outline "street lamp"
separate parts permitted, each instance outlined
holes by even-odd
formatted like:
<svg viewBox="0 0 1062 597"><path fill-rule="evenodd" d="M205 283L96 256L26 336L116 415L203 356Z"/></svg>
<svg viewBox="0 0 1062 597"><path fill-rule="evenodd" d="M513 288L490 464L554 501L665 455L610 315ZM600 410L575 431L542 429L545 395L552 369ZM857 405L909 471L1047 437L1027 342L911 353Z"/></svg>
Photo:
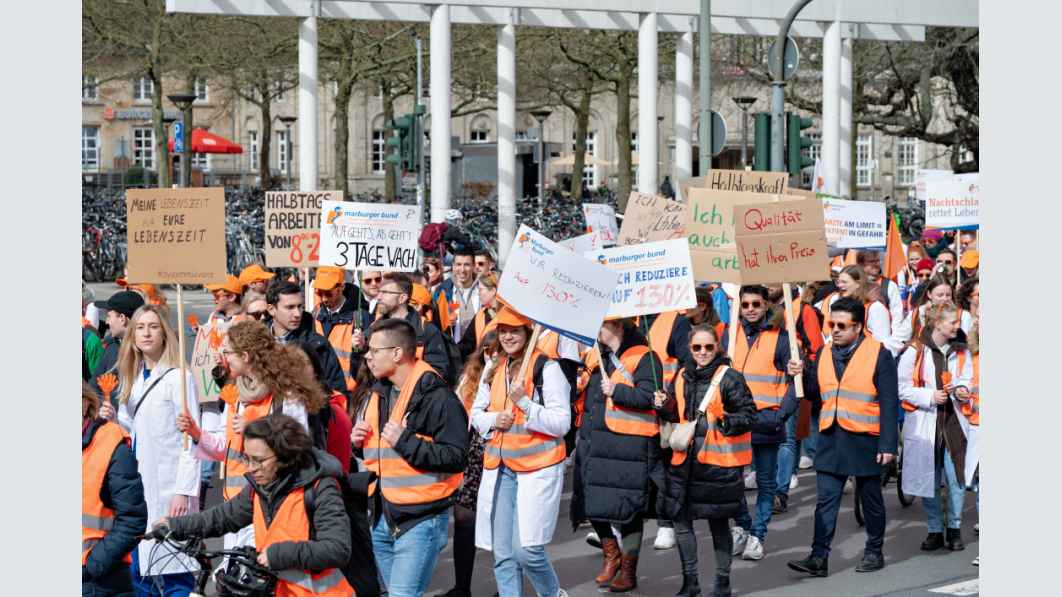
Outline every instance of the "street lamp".
<svg viewBox="0 0 1062 597"><path fill-rule="evenodd" d="M540 123L539 132L540 139L539 166L539 196L540 202L544 200L545 195L544 190L546 162L544 132L544 121L553 113L549 110L534 110L530 112Z"/></svg>
<svg viewBox="0 0 1062 597"><path fill-rule="evenodd" d="M282 116L280 118L281 122L285 124L287 128L285 139L286 146L285 149L285 163L287 178L287 185L289 193L292 189L291 178L291 155L292 151L291 134L291 125L298 119L293 116Z"/></svg>
<svg viewBox="0 0 1062 597"><path fill-rule="evenodd" d="M168 139L169 136L170 125L177 120L171 117L166 116L166 112L164 110L162 120L164 127L164 133ZM163 168L169 168L169 164L163 164L161 160L158 160L158 181L161 189L161 185ZM172 179L169 183L172 184Z"/></svg>
<svg viewBox="0 0 1062 597"><path fill-rule="evenodd" d="M748 110L757 100L757 98L743 96L732 98L735 103L743 110L742 121L742 149L741 158L742 168L747 167L747 114Z"/></svg>
<svg viewBox="0 0 1062 597"><path fill-rule="evenodd" d="M170 101L182 112L182 144L180 182L180 187L186 189L189 185L190 174L191 134L190 128L191 105L197 98L195 94L182 93L172 94L167 96Z"/></svg>

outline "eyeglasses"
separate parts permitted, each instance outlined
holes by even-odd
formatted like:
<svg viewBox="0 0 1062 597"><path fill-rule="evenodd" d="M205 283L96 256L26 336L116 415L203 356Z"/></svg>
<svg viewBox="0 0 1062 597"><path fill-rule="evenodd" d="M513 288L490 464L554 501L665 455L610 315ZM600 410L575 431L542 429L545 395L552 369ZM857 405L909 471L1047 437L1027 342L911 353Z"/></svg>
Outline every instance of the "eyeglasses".
<svg viewBox="0 0 1062 597"><path fill-rule="evenodd" d="M740 302L740 306L744 309L751 308L757 309L767 302L762 300L757 300L755 301L744 301Z"/></svg>
<svg viewBox="0 0 1062 597"><path fill-rule="evenodd" d="M931 273L928 273L924 274L917 274L918 279L923 280L927 280L931 278L932 274Z"/></svg>
<svg viewBox="0 0 1062 597"><path fill-rule="evenodd" d="M362 278L362 282L366 284L378 284L382 282L382 276L375 276L377 277L366 278Z"/></svg>
<svg viewBox="0 0 1062 597"><path fill-rule="evenodd" d="M390 294L401 295L406 293L395 291L388 291L380 290L379 292L382 294Z"/></svg>
<svg viewBox="0 0 1062 597"><path fill-rule="evenodd" d="M882 263L882 261L879 257L879 259L868 259L863 261L862 263L869 264L877 264Z"/></svg>
<svg viewBox="0 0 1062 597"><path fill-rule="evenodd" d="M955 261L950 259L939 259L935 262L939 264L944 264L949 266L955 263Z"/></svg>
<svg viewBox="0 0 1062 597"><path fill-rule="evenodd" d="M705 344L696 344L692 343L689 345L692 352L697 353L701 352L702 350L708 352L713 352L716 348L717 344L713 343Z"/></svg>
<svg viewBox="0 0 1062 597"><path fill-rule="evenodd" d="M247 457L246 460L249 467L256 470L260 470L264 467L265 463L277 457L275 455L260 461Z"/></svg>
<svg viewBox="0 0 1062 597"><path fill-rule="evenodd" d="M339 291L338 285L331 290L327 290L315 289L315 295L323 297L330 297L335 296Z"/></svg>
<svg viewBox="0 0 1062 597"><path fill-rule="evenodd" d="M257 312L247 312L246 315L252 319L257 320L262 320L266 318L268 314L268 311L259 311Z"/></svg>
<svg viewBox="0 0 1062 597"><path fill-rule="evenodd" d="M514 327L507 330L499 328L496 331L496 333L499 337L504 336L519 336L523 334L523 331L521 327Z"/></svg>
<svg viewBox="0 0 1062 597"><path fill-rule="evenodd" d="M368 349L371 352L375 353L376 351L383 350L389 350L397 348L398 347L373 347L369 346Z"/></svg>
<svg viewBox="0 0 1062 597"><path fill-rule="evenodd" d="M856 325L858 322L841 323L843 322L830 322L831 327L836 329L840 331L844 331L847 327Z"/></svg>
<svg viewBox="0 0 1062 597"><path fill-rule="evenodd" d="M222 355L223 354L227 356L231 354L242 354L238 351L222 351Z"/></svg>
<svg viewBox="0 0 1062 597"><path fill-rule="evenodd" d="M227 296L234 296L233 294L225 291L212 291L211 293L212 297L216 299L219 298Z"/></svg>

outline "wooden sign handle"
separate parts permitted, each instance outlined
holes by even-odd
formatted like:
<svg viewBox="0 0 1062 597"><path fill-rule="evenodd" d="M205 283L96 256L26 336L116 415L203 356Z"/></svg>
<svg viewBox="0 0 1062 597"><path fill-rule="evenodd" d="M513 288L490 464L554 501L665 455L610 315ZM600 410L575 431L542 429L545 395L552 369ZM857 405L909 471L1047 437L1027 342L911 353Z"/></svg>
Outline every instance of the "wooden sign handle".
<svg viewBox="0 0 1062 597"><path fill-rule="evenodd" d="M527 344L524 349L524 357L518 374L515 380L520 384L524 378L541 331L541 326L536 323ZM507 410L511 407L511 402L508 397L508 392L506 398L505 409Z"/></svg>
<svg viewBox="0 0 1062 597"><path fill-rule="evenodd" d="M737 336L737 330L741 320L740 317L740 292L739 292L731 310L731 319L729 331L728 345L730 355L735 355ZM740 291L740 286L738 286L738 290Z"/></svg>
<svg viewBox="0 0 1062 597"><path fill-rule="evenodd" d="M178 336L180 368L181 384L181 398L182 412L187 415L189 412L187 404L186 371L184 323L185 323L183 308L183 284L177 284L178 325L179 324ZM187 431L182 433L183 451L189 451L188 436Z"/></svg>
<svg viewBox="0 0 1062 597"><path fill-rule="evenodd" d="M800 358L796 335L793 302L790 283L784 282L782 285L785 303L787 328L789 339L791 358L799 362ZM802 374L798 374L794 379L796 396L803 399L804 395L802 385Z"/></svg>
<svg viewBox="0 0 1062 597"><path fill-rule="evenodd" d="M308 312L313 312L313 307L310 282L309 267L303 268L304 278L305 306L304 310Z"/></svg>

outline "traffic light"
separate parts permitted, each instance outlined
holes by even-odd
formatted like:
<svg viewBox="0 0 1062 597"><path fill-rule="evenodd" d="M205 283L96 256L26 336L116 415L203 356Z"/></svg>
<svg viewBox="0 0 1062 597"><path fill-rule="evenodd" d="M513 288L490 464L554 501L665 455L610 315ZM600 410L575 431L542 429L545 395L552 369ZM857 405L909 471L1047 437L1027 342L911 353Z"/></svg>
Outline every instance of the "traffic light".
<svg viewBox="0 0 1062 597"><path fill-rule="evenodd" d="M786 112L787 127L786 148L788 172L798 181L803 167L814 166L814 160L803 156L802 149L813 145L813 140L802 136L801 131L814 125L810 118L804 118L797 114Z"/></svg>
<svg viewBox="0 0 1062 597"><path fill-rule="evenodd" d="M770 113L761 112L755 115L754 122L755 129L754 146L754 171L771 171L771 132L772 126Z"/></svg>
<svg viewBox="0 0 1062 597"><path fill-rule="evenodd" d="M415 149L412 137L414 132L414 119L412 114L406 114L405 116L391 120L386 123L386 129L398 131L398 137L389 137L386 141L386 146L398 149L398 153L393 153L386 156L387 163L397 166L403 171L412 171L415 164Z"/></svg>

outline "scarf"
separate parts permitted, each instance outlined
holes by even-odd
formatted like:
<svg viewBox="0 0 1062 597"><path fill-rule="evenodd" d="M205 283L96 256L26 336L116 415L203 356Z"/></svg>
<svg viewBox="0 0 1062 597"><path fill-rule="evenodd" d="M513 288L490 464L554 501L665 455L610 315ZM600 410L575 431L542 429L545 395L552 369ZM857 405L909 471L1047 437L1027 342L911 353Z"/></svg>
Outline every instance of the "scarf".
<svg viewBox="0 0 1062 597"><path fill-rule="evenodd" d="M955 469L956 478L959 483L964 483L965 457L967 440L958 420L953 401L949 398L945 403L937 406L935 426L935 458L938 466L943 456L943 448L946 447ZM958 337L950 343L946 343L943 351L936 345L928 328L923 328L919 339L931 352L935 372L934 389L943 390L944 384L942 375L946 368L947 353L965 349L966 345Z"/></svg>
<svg viewBox="0 0 1062 597"><path fill-rule="evenodd" d="M237 388L239 391L239 401L244 405L256 402L270 393L268 387L264 384L245 376L237 376L236 381Z"/></svg>
<svg viewBox="0 0 1062 597"><path fill-rule="evenodd" d="M839 379L843 376L848 364L864 337L861 336L856 338L853 342L846 346L838 346L835 342L832 348L836 373Z"/></svg>

